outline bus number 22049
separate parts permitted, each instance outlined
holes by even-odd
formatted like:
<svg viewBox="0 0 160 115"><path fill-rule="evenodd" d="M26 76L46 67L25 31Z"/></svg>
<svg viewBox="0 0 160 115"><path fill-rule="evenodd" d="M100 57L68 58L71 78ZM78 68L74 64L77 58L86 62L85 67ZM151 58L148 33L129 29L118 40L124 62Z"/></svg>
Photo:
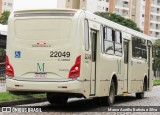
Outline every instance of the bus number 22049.
<svg viewBox="0 0 160 115"><path fill-rule="evenodd" d="M56 51L51 51L50 53L50 57L70 57L70 52L66 52Z"/></svg>

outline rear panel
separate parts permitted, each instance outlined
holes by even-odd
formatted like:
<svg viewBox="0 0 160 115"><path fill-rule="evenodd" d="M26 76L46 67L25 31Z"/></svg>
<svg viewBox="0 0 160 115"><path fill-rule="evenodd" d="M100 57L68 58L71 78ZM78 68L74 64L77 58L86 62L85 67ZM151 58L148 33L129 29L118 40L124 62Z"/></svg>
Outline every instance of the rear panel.
<svg viewBox="0 0 160 115"><path fill-rule="evenodd" d="M55 80L60 80L68 78L69 72L71 68L74 64L76 59L80 54L80 42L79 37L75 38L77 30L78 24L78 18L76 18L77 13L73 11L72 12L54 11L43 12L43 11L26 11L24 12L17 12L13 15L12 13L9 23L9 31L7 47L7 54L9 58L10 63L14 69L14 79L23 80L46 80L46 81L54 79Z"/></svg>

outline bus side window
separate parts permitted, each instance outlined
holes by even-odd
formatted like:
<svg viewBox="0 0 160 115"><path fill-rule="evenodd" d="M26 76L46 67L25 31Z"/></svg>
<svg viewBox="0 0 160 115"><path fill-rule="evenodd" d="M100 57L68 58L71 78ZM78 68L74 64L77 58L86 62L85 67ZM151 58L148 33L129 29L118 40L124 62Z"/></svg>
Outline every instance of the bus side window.
<svg viewBox="0 0 160 115"><path fill-rule="evenodd" d="M136 51L136 57L141 58L142 58L142 54L141 45L141 39L139 38L137 38L137 42Z"/></svg>
<svg viewBox="0 0 160 115"><path fill-rule="evenodd" d="M143 59L147 59L147 53L146 40L142 39L142 57Z"/></svg>
<svg viewBox="0 0 160 115"><path fill-rule="evenodd" d="M137 39L137 38L133 36L132 37L132 57L136 57L136 54L135 49L136 45L137 41L136 43Z"/></svg>
<svg viewBox="0 0 160 115"><path fill-rule="evenodd" d="M140 38L135 36L132 36L132 57L140 58L140 59L144 58L142 59L147 59L147 53L146 40Z"/></svg>
<svg viewBox="0 0 160 115"><path fill-rule="evenodd" d="M85 19L84 24L84 31L85 45L85 50L88 51L89 51L89 25L88 20Z"/></svg>
<svg viewBox="0 0 160 115"><path fill-rule="evenodd" d="M104 40L103 44L104 42L104 51L105 53L113 55L114 53L114 44L113 31L111 28L105 27L104 27L103 31L104 33L103 38L104 36L103 40Z"/></svg>
<svg viewBox="0 0 160 115"><path fill-rule="evenodd" d="M119 31L115 31L115 55L120 56L122 56L122 39L121 32Z"/></svg>
<svg viewBox="0 0 160 115"><path fill-rule="evenodd" d="M104 53L105 53L104 50L104 39L103 41L104 37L103 26L101 24L101 31L100 29L101 33L101 52Z"/></svg>

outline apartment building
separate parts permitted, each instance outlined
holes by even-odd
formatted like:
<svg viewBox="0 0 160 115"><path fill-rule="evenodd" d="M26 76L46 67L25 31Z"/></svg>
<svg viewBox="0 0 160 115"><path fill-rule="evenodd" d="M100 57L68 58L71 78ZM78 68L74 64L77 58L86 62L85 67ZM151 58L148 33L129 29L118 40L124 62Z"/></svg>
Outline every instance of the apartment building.
<svg viewBox="0 0 160 115"><path fill-rule="evenodd" d="M2 12L5 11L12 11L13 7L13 4L14 0L2 0Z"/></svg>
<svg viewBox="0 0 160 115"><path fill-rule="evenodd" d="M81 9L83 9L91 12L102 11L108 11L109 9L108 10L109 6L109 3L105 2L108 0L66 0L66 8Z"/></svg>
<svg viewBox="0 0 160 115"><path fill-rule="evenodd" d="M160 0L152 0L151 6L150 21L150 34L151 36L155 36L160 38Z"/></svg>
<svg viewBox="0 0 160 115"><path fill-rule="evenodd" d="M15 8L16 10L17 4L19 8L25 7L27 9L28 7L32 7L30 8L34 7L35 3L35 1L29 0L27 0L27 3L26 0L0 0L0 14L4 11L11 11ZM54 0L53 3L54 4L49 4L49 8L65 8L66 6L66 0ZM48 2L52 3L52 0L48 0L47 1L45 0L40 0L39 2L43 3L41 2L46 2L45 7L47 7L47 5L46 5L48 1L50 1ZM42 4L38 4L37 0L36 2L37 3L35 7L35 8L40 7L41 7L40 5ZM20 4L22 4L22 7L20 7ZM12 5L16 4L15 5L15 6ZM30 5L30 6L28 5L29 3Z"/></svg>
<svg viewBox="0 0 160 115"><path fill-rule="evenodd" d="M0 0L0 16L2 13L2 0Z"/></svg>
<svg viewBox="0 0 160 115"><path fill-rule="evenodd" d="M134 9L132 13L132 16L134 11L137 13L134 14L136 14L135 18L132 17L131 19L135 21L144 33L154 37L156 37L160 38L160 0L131 0L134 1L136 3L135 6L131 5L133 6L131 7L135 7L135 11Z"/></svg>
<svg viewBox="0 0 160 115"><path fill-rule="evenodd" d="M131 19L136 22L140 29L146 34L150 35L154 37L160 37L160 0L54 0L54 2L56 5L54 4L55 8L66 8L83 9L92 12L100 11L101 12L110 12L118 14L126 18ZM13 4L14 0L0 0L0 14L5 10L10 10L10 12L13 8Z"/></svg>
<svg viewBox="0 0 160 115"><path fill-rule="evenodd" d="M94 12L99 11L105 12L110 12L118 14L126 18L131 19L136 22L139 27L145 34L155 37L160 37L160 0L66 0L66 8L84 9L88 11Z"/></svg>
<svg viewBox="0 0 160 115"><path fill-rule="evenodd" d="M2 13L2 0L0 0L0 16Z"/></svg>
<svg viewBox="0 0 160 115"><path fill-rule="evenodd" d="M57 0L57 6L56 4L57 8L66 8L66 0Z"/></svg>

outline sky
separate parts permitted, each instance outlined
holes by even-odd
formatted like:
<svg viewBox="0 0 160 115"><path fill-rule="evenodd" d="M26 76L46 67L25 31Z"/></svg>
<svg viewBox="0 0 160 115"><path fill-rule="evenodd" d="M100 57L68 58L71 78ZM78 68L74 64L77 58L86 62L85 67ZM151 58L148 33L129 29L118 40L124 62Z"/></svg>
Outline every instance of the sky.
<svg viewBox="0 0 160 115"><path fill-rule="evenodd" d="M18 10L33 9L45 9L56 8L57 4L57 0L14 0L13 10Z"/></svg>

